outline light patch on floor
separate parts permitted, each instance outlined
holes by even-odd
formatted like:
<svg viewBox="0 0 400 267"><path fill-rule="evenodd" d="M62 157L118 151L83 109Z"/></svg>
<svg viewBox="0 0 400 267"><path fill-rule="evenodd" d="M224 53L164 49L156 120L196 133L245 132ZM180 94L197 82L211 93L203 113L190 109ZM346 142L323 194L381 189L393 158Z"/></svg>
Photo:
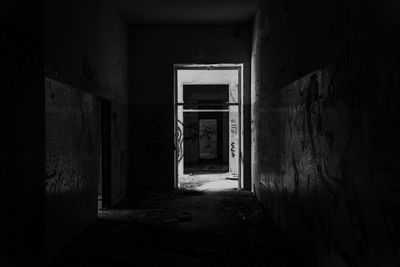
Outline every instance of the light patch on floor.
<svg viewBox="0 0 400 267"><path fill-rule="evenodd" d="M203 191L228 191L233 189L238 188L238 181L236 180L232 180L224 179L226 180L221 180L213 181L206 183L203 185L196 188L196 190Z"/></svg>
<svg viewBox="0 0 400 267"><path fill-rule="evenodd" d="M179 178L179 187L183 189L187 189L201 191L227 191L232 190L238 188L238 180L233 179L229 179L229 172L224 173L211 173L189 174L181 175Z"/></svg>

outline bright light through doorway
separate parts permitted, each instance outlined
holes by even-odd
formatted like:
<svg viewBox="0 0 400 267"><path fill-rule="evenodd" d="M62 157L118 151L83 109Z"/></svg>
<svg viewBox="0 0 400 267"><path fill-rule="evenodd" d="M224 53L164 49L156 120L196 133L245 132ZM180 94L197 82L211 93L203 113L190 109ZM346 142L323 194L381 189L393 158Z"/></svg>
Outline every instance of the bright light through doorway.
<svg viewBox="0 0 400 267"><path fill-rule="evenodd" d="M175 65L175 126L176 140L175 163L176 187L205 191L213 191L230 190L240 187L241 181L241 99L242 65Z"/></svg>

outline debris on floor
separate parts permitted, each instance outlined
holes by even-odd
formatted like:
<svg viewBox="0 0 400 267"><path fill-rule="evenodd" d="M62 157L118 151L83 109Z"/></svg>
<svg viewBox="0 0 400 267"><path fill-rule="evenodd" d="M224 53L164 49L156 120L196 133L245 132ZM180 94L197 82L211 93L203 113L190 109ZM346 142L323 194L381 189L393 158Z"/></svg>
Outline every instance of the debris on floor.
<svg viewBox="0 0 400 267"><path fill-rule="evenodd" d="M191 221L192 219L192 217L190 213L188 212L182 212L180 216L178 216L179 221Z"/></svg>
<svg viewBox="0 0 400 267"><path fill-rule="evenodd" d="M237 190L227 190L219 192L207 191L199 193L188 190L181 190L168 194L143 194L126 200L112 210L107 210L99 213L99 220L74 239L69 245L62 250L54 261L52 266L176 266L267 266L271 267L304 266L300 257L292 248L282 231L274 223L268 213L249 191Z"/></svg>

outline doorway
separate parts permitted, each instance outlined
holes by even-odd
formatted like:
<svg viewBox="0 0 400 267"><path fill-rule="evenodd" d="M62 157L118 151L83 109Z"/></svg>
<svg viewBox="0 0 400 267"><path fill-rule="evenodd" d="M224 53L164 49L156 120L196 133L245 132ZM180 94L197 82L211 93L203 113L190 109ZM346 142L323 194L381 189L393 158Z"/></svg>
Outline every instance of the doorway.
<svg viewBox="0 0 400 267"><path fill-rule="evenodd" d="M174 99L175 107L175 188L204 189L211 189L215 192L219 189L240 188L241 182L241 154L241 120L242 64L220 64L216 65L175 65L175 95Z"/></svg>
<svg viewBox="0 0 400 267"><path fill-rule="evenodd" d="M100 116L99 121L100 125L100 168L98 182L98 210L111 208L111 102L105 99L99 98L99 111Z"/></svg>

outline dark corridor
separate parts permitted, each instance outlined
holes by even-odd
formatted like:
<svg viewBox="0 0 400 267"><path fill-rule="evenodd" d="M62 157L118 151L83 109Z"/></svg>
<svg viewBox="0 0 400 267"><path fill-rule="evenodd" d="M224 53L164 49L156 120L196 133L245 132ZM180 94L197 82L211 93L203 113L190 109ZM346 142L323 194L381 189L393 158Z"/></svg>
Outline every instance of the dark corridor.
<svg viewBox="0 0 400 267"><path fill-rule="evenodd" d="M156 266L160 264L182 266L278 266L400 267L400 0L310 0L306 1L272 0L153 0L139 1L117 0L5 0L0 10L0 77L2 104L0 196L3 210L0 231L0 266ZM200 79L177 75L194 69L200 73ZM177 93L184 87L193 93L177 101ZM178 127L177 116L188 124L183 130ZM204 82L206 74L214 79L212 83ZM188 182L176 178L186 176Z"/></svg>
<svg viewBox="0 0 400 267"><path fill-rule="evenodd" d="M219 192L205 193L183 190L168 194L138 194L134 198L121 202L115 209L102 211L99 215L99 220L74 239L62 250L54 261L52 266L185 266L268 266L273 267L306 266L301 257L295 251L280 227L275 224L269 214L250 192L242 191Z"/></svg>

